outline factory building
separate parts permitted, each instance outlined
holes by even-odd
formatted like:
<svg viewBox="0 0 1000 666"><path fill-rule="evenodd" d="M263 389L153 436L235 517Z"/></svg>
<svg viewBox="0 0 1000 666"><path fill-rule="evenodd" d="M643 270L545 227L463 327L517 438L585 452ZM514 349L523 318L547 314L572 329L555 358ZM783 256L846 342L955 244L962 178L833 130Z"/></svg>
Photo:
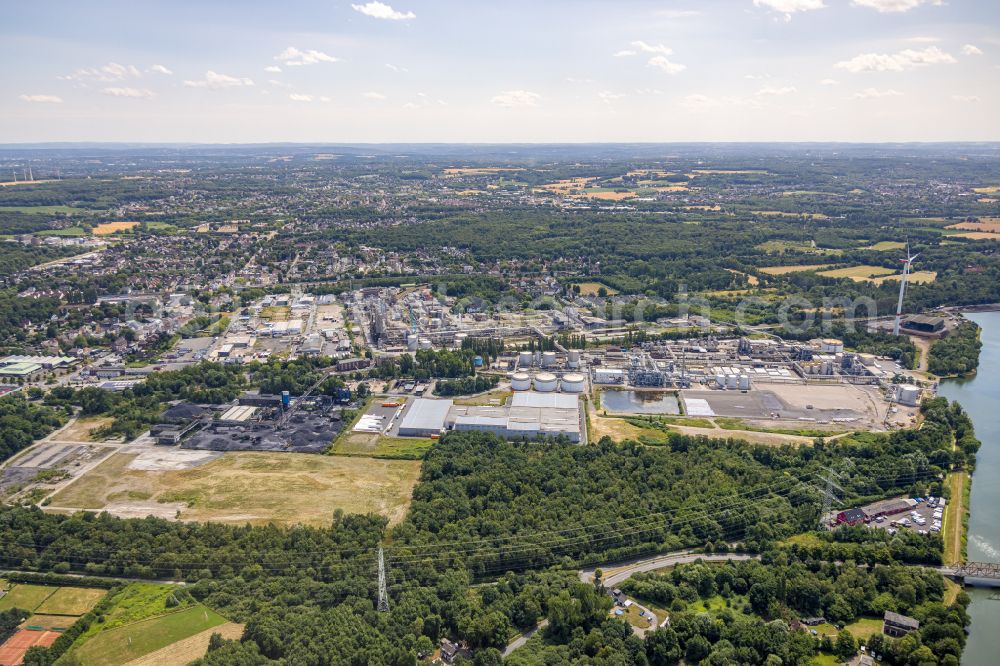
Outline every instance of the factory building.
<svg viewBox="0 0 1000 666"><path fill-rule="evenodd" d="M932 335L944 332L946 322L944 318L924 315L912 315L905 318L901 324L901 328L914 332Z"/></svg>
<svg viewBox="0 0 1000 666"><path fill-rule="evenodd" d="M505 406L453 406L448 413L447 424L449 428L458 431L474 431L489 432L508 439L555 437L562 436L575 443L581 442L581 414L578 399L575 395L555 393L520 392L513 395L509 404Z"/></svg>
<svg viewBox="0 0 1000 666"><path fill-rule="evenodd" d="M419 398L414 400L412 404L403 417L398 430L400 436L423 437L429 437L439 435L444 429L449 412L453 405L453 400L440 400Z"/></svg>
<svg viewBox="0 0 1000 666"><path fill-rule="evenodd" d="M593 382L596 384L624 384L625 376L625 371L620 368L610 368L598 367L593 370Z"/></svg>

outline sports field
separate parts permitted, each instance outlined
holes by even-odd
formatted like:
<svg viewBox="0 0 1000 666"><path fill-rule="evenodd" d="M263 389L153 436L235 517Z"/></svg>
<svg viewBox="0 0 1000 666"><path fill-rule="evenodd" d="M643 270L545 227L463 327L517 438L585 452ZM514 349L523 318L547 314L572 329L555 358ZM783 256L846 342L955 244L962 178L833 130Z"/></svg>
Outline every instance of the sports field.
<svg viewBox="0 0 1000 666"><path fill-rule="evenodd" d="M89 611L107 594L106 590L93 588L59 587L54 593L43 601L34 611L39 614L64 615L83 615Z"/></svg>
<svg viewBox="0 0 1000 666"><path fill-rule="evenodd" d="M38 585L20 584L14 584L11 590L0 599L0 610L4 610L15 607L30 611L34 611L39 606L50 596L56 591L55 587Z"/></svg>
<svg viewBox="0 0 1000 666"><path fill-rule="evenodd" d="M190 469L172 470L141 470L129 468L137 454L115 454L55 495L50 505L52 509L103 509L123 515L147 512L193 521L203 521L328 525L333 511L339 507L348 513L378 513L397 523L404 517L420 470L420 461L284 453L232 452Z"/></svg>

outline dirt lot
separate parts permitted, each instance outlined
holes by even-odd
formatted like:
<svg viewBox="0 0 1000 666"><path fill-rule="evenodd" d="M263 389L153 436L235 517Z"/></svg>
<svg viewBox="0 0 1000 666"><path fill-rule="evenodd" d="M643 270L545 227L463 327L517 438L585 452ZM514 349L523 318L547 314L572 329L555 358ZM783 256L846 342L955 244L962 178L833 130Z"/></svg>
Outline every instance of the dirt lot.
<svg viewBox="0 0 1000 666"><path fill-rule="evenodd" d="M61 430L53 434L52 438L54 441L67 442L82 442L101 441L93 437L93 431L110 424L113 420L113 417L91 417L89 418L79 418L69 423Z"/></svg>
<svg viewBox="0 0 1000 666"><path fill-rule="evenodd" d="M157 471L131 469L131 464L139 454L117 453L55 495L50 506L52 510L114 508L116 512L163 506L168 514L180 507L180 520L203 521L327 525L334 509L340 508L349 513L375 512L388 516L394 524L404 517L420 468L420 461L391 460L285 453L238 452L225 454L192 469Z"/></svg>

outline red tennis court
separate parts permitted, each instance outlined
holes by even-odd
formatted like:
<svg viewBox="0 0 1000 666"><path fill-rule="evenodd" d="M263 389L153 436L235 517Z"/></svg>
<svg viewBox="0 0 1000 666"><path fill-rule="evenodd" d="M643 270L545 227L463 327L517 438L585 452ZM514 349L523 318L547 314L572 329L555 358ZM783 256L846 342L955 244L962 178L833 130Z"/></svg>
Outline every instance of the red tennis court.
<svg viewBox="0 0 1000 666"><path fill-rule="evenodd" d="M59 636L60 632L45 630L35 630L21 629L0 646L0 666L16 666L21 664L24 655L30 647L36 646L48 647L52 645Z"/></svg>

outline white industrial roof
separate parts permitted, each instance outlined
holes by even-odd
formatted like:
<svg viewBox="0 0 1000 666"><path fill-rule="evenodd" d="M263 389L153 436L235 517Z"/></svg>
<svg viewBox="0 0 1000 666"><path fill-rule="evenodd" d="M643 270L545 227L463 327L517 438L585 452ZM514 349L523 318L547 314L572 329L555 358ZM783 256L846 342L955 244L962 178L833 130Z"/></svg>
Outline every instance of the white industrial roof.
<svg viewBox="0 0 1000 666"><path fill-rule="evenodd" d="M535 392L517 392L512 396L511 403L511 407L529 407L546 408L577 409L578 397L574 394L549 393Z"/></svg>
<svg viewBox="0 0 1000 666"><path fill-rule="evenodd" d="M449 411L453 404L453 400L442 400L423 398L417 398L407 411L400 424L400 430L412 429L425 430L439 430L443 428Z"/></svg>

